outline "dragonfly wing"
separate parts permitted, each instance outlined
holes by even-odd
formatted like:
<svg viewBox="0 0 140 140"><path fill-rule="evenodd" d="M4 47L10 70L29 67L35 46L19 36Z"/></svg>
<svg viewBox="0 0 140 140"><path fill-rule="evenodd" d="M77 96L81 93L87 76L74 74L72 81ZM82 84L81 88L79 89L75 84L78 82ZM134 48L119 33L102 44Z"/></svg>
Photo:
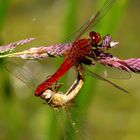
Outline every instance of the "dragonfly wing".
<svg viewBox="0 0 140 140"><path fill-rule="evenodd" d="M6 63L5 61L5 69L15 77L21 81L30 88L33 89L36 87L37 83L36 84L37 79L35 79L35 77L33 75L33 71L27 67L24 66L24 64L21 66L20 67L21 62L20 64L11 61L7 61Z"/></svg>
<svg viewBox="0 0 140 140"><path fill-rule="evenodd" d="M46 64L46 63L44 60L43 62L35 60L28 60L30 61L22 62L24 61L17 62L7 61L5 64L5 69L15 77L21 81L30 88L34 91L38 85L44 81L44 79L47 79L52 76L47 74L49 73L45 71L47 70L43 68L48 66ZM63 84L61 83L56 83L54 84L54 88L56 88Z"/></svg>
<svg viewBox="0 0 140 140"><path fill-rule="evenodd" d="M99 75L102 75L104 77L114 79L119 79L124 80L132 78L131 77L131 73L126 71L121 70L113 67L105 66L104 66L100 64L96 64L96 65L99 69Z"/></svg>
<svg viewBox="0 0 140 140"><path fill-rule="evenodd" d="M118 89L126 93L128 93L128 91L121 87L117 85L111 81L95 73L91 71L85 67L83 66L85 70L86 73L91 76L100 80L102 80L112 85Z"/></svg>
<svg viewBox="0 0 140 140"><path fill-rule="evenodd" d="M70 41L74 41L74 42L80 38L83 34L89 30L99 22L107 13L111 8L115 2L117 0L106 0L106 1L100 10L93 16L90 17L92 18L90 18L76 31L71 35L73 37L68 40L68 39L65 40Z"/></svg>

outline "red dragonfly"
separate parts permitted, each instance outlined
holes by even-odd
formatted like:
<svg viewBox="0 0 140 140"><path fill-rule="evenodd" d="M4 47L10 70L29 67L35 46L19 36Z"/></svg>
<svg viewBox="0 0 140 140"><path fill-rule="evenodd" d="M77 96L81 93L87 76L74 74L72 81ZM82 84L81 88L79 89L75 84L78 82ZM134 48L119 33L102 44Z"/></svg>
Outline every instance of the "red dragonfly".
<svg viewBox="0 0 140 140"><path fill-rule="evenodd" d="M97 12L95 16L90 19L81 27L79 32L77 33L75 38L73 42L68 44L59 44L46 48L47 50L48 55L53 56L59 55L63 54L65 58L64 62L62 64L55 74L53 75L38 86L35 93L36 96L40 96L44 91L48 89L62 77L71 67L80 65L84 64L91 65L95 65L95 62L99 62L99 63L113 67L119 68L119 69L127 71L139 72L140 68L136 68L133 66L139 63L139 59L135 59L121 60L116 57L112 56L111 54L105 53L105 51L118 45L118 42L114 42L109 35L106 35L106 36L102 38L100 34L93 31L92 30L89 34L89 39L84 39L86 38L81 39L81 36L97 23L108 11L112 6L114 4L115 0L107 0L101 9ZM127 91L115 85L115 86L124 91L127 92ZM91 75L93 75L93 73L89 72L87 72Z"/></svg>
<svg viewBox="0 0 140 140"><path fill-rule="evenodd" d="M44 58L50 56L64 56L64 61L60 67L55 73L42 83L38 86L35 92L35 95L40 97L52 103L51 106L63 106L61 105L69 102L65 100L65 103L60 103L56 104L51 102L57 100L52 100L52 95L59 95L57 98L62 99L69 97L67 95L71 96L71 98L66 98L69 100L73 99L77 94L82 86L84 81L83 75L85 71L90 75L98 78L107 82L111 84L117 88L125 92L127 92L126 90L106 79L98 75L84 67L84 63L86 65L90 65L95 66L96 62L105 65L116 68L123 71L130 72L139 73L140 71L140 58L133 58L125 60L120 59L108 53L105 51L115 47L120 43L113 41L112 40L111 36L107 35L103 37L98 33L92 30L89 34L89 38L85 39L86 38L81 38L82 35L89 30L101 20L104 15L108 12L115 2L115 0L107 0L101 9L82 26L76 33L74 37L74 41L70 43L52 45L47 47L43 46L37 48L33 48L21 52L13 53L7 55L5 56L12 57L20 57L26 59L30 58L37 59ZM61 98L60 95L63 96L63 95L57 91L60 87L55 88L57 89L52 89L52 86L56 84L59 79L72 67L75 66L78 72L78 76L76 81L75 82L70 88L66 94L64 98L63 97Z"/></svg>
<svg viewBox="0 0 140 140"><path fill-rule="evenodd" d="M93 64L92 60L86 57L90 57L95 59L96 55L98 57L95 53L96 53L94 49L98 50L100 48L101 51L101 48L105 48L106 47L102 42L99 46L99 44L102 40L100 34L92 31L89 36L91 37L87 39L80 39L82 35L86 32L100 20L108 11L112 6L115 1L116 0L107 0L102 8L97 12L95 16L94 16L90 19L81 27L79 32L77 32L73 42L68 44L62 44L54 45L52 49L54 49L55 50L51 51L51 54L50 54L48 50L48 55L54 55L52 56L54 56L56 51L57 56L59 53L63 53L65 59L63 63L60 67L56 72L56 73L37 87L35 94L36 96L40 96L44 91L48 89L64 75L70 68L79 64L86 63L86 64L88 63ZM112 47L109 43L111 43L111 40L109 40L110 42L107 42L108 44L107 48ZM104 41L104 42L108 39L103 39ZM114 41L114 47L116 45ZM52 52L55 53L53 54L52 53Z"/></svg>

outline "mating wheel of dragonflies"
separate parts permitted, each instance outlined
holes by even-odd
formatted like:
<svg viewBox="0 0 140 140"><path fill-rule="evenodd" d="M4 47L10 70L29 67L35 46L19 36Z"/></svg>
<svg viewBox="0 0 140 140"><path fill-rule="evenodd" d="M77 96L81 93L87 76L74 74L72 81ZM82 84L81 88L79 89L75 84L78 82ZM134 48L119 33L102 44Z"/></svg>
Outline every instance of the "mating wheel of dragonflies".
<svg viewBox="0 0 140 140"><path fill-rule="evenodd" d="M113 67L122 71L138 73L140 72L140 58L132 58L124 60L118 58L106 52L108 50L115 47L119 44L119 42L113 41L110 35L108 35L108 34L103 37L98 33L94 31L90 31L89 33L89 37L87 38L82 38L83 34L88 31L101 20L104 15L108 12L115 2L115 0L107 0L104 4L102 8L93 16L74 34L74 38L72 42L69 43L57 44L50 46L46 46L48 47L43 46L35 48L31 48L22 52L10 53L2 55L0 57L19 57L25 59L42 59L51 56L57 57L58 56L64 56L64 61L60 67L53 75L48 78L38 86L35 92L35 95L40 97L44 99L53 107L62 107L75 98L79 91L82 87L84 82L84 74L85 72L92 76L107 82L122 91L127 93L128 91L103 77L86 68L85 65L89 65L94 66L98 63L111 67ZM70 70L73 66L75 66L78 73L77 79L75 80L74 84L70 87L66 93L67 94L64 94L59 91L60 87L58 87L52 88L65 73ZM2 46L0 51L3 52L8 52L12 49L16 48L16 46L24 44L29 42L33 40L33 38L29 38L29 39L22 40L5 46Z"/></svg>

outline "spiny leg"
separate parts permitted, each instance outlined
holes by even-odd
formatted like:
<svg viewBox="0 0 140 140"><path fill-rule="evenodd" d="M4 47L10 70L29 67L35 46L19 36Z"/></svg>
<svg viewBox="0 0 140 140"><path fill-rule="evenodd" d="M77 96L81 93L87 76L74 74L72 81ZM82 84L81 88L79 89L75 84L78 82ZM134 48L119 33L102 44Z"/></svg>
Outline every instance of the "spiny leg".
<svg viewBox="0 0 140 140"><path fill-rule="evenodd" d="M41 98L45 99L48 103L48 104L54 108L56 107L60 107L64 106L74 99L75 97L79 92L83 85L84 81L83 75L83 71L82 66L78 66L76 67L78 72L77 78L72 85L67 91L64 95L63 93L58 91L58 87L56 88L57 90L50 89L45 91L46 92L42 93Z"/></svg>

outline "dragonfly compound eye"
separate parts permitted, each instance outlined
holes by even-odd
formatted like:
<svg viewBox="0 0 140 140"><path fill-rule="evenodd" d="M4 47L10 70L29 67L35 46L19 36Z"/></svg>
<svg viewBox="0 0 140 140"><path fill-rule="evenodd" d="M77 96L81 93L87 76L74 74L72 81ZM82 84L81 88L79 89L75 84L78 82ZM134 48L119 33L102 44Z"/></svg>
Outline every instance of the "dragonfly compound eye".
<svg viewBox="0 0 140 140"><path fill-rule="evenodd" d="M89 35L92 40L92 44L97 45L101 40L101 35L100 34L93 31L92 30L89 34Z"/></svg>

